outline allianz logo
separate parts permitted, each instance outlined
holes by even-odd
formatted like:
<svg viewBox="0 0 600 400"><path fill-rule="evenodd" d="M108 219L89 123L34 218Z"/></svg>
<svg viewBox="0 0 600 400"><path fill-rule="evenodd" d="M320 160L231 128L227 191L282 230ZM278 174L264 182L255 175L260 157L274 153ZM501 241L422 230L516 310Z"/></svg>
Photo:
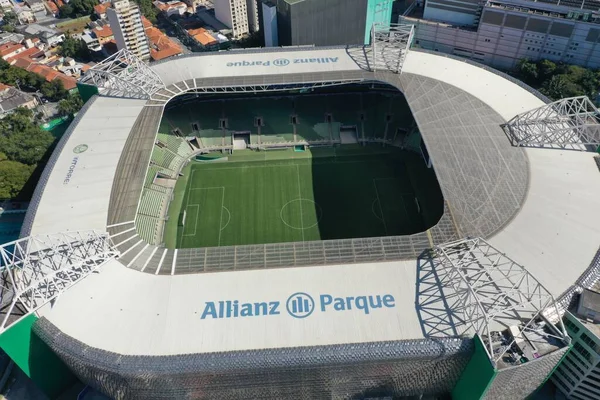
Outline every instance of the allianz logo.
<svg viewBox="0 0 600 400"><path fill-rule="evenodd" d="M206 301L200 319L216 319L239 318L265 316L286 315L299 319L307 318L314 313L337 312L356 312L368 315L381 309L390 308L395 308L395 297L390 294L385 294L338 297L328 294L321 294L316 297L317 301L310 295L304 292L298 292L289 296L284 306L281 301L255 302L244 302L237 300Z"/></svg>
<svg viewBox="0 0 600 400"><path fill-rule="evenodd" d="M295 58L293 59L281 58L270 61L245 61L229 62L225 65L228 67L237 67L260 66L271 66L284 67L290 64L318 64L337 63L340 57L324 57L312 58Z"/></svg>

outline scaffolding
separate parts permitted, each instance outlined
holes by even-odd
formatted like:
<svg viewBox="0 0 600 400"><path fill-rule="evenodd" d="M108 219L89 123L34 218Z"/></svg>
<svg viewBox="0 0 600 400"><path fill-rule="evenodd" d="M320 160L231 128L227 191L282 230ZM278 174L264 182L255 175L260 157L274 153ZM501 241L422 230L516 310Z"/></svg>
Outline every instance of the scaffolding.
<svg viewBox="0 0 600 400"><path fill-rule="evenodd" d="M386 25L377 23L373 25L371 33L372 70L377 71L390 71L396 73L401 73L404 61L412 43L414 36L414 25L400 24L392 24Z"/></svg>
<svg viewBox="0 0 600 400"><path fill-rule="evenodd" d="M585 150L587 145L597 148L600 143L600 112L587 96L578 96L564 99L548 104L518 115L513 118L503 126L514 146L545 147Z"/></svg>
<svg viewBox="0 0 600 400"><path fill-rule="evenodd" d="M0 311L1 317L0 334L13 324L36 311L97 269L107 261L119 255L107 234L94 231L77 231L50 235L38 235L23 238L0 246Z"/></svg>
<svg viewBox="0 0 600 400"><path fill-rule="evenodd" d="M458 335L481 335L488 355L495 366L517 341L525 340L523 335L528 331L535 331L540 325L540 321L551 330L555 338L564 342L569 340L561 318L556 318L560 313L554 298L547 289L524 268L481 238L470 238L440 245L435 248L436 270L441 277L445 299L453 310L452 317ZM508 344L501 344L498 333L514 326L518 326L518 332Z"/></svg>
<svg viewBox="0 0 600 400"><path fill-rule="evenodd" d="M81 83L96 86L104 94L110 96L141 99L149 99L157 91L164 88L165 86L160 77L141 60L132 53L126 49L123 49L88 70L80 81Z"/></svg>

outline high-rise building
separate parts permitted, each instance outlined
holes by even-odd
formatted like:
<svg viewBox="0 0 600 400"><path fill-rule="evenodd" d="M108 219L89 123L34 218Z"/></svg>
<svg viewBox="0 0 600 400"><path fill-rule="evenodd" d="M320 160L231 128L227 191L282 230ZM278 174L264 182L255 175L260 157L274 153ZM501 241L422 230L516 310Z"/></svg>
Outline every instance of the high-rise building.
<svg viewBox="0 0 600 400"><path fill-rule="evenodd" d="M139 58L143 60L149 60L150 56L150 49L141 18L140 10L136 4L127 0L113 0L112 4L112 8L108 8L106 12L119 50L123 49L127 49Z"/></svg>
<svg viewBox="0 0 600 400"><path fill-rule="evenodd" d="M275 2L267 0L260 4L261 6L262 30L263 34L265 47L276 47L280 44L278 42L277 21L277 12Z"/></svg>
<svg viewBox="0 0 600 400"><path fill-rule="evenodd" d="M315 45L319 46L365 44L369 43L371 30L373 23L389 24L391 19L392 5L392 0L276 0L279 42L280 45Z"/></svg>
<svg viewBox="0 0 600 400"><path fill-rule="evenodd" d="M252 0L215 0L214 3L215 16L217 19L228 27L232 29L232 34L234 39L239 39L250 32L248 12L248 3ZM256 12L256 7L253 8Z"/></svg>
<svg viewBox="0 0 600 400"><path fill-rule="evenodd" d="M600 293L585 289L581 295L575 315L569 312L565 313L564 322L569 335L572 339L572 349L562 361L552 376L553 381L557 387L561 391L570 399L577 400L600 399Z"/></svg>

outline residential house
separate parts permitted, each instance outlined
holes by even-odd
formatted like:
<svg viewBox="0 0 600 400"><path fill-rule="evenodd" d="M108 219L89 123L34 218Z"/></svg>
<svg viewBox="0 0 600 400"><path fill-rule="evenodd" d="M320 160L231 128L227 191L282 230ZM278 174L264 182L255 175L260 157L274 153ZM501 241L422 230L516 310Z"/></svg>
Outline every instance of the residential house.
<svg viewBox="0 0 600 400"><path fill-rule="evenodd" d="M35 18L34 14L30 8L26 6L23 6L19 7L15 7L15 13L17 16L18 20L20 24L29 24L35 22Z"/></svg>
<svg viewBox="0 0 600 400"><path fill-rule="evenodd" d="M52 15L56 18L60 15L60 11L57 5L52 1L47 1L46 4L48 9Z"/></svg>
<svg viewBox="0 0 600 400"><path fill-rule="evenodd" d="M94 7L94 14L100 19L105 19L106 17L106 11L111 5L110 1L105 3L102 3L95 6Z"/></svg>
<svg viewBox="0 0 600 400"><path fill-rule="evenodd" d="M25 0L25 4L27 4L33 13L44 12L45 14L46 8L43 1L44 0Z"/></svg>
<svg viewBox="0 0 600 400"><path fill-rule="evenodd" d="M158 61L173 56L178 55L182 53L182 48L169 38L157 28L151 25L145 27L145 32L150 44L150 55L153 61Z"/></svg>
<svg viewBox="0 0 600 400"><path fill-rule="evenodd" d="M18 43L11 42L0 45L0 57L5 60L9 58L13 57L26 49L23 45L19 43Z"/></svg>
<svg viewBox="0 0 600 400"><path fill-rule="evenodd" d="M0 0L0 8L2 8L4 10L11 10L12 8L12 4L10 0Z"/></svg>
<svg viewBox="0 0 600 400"><path fill-rule="evenodd" d="M30 109L34 109L39 103L35 97L29 94L23 92L11 86L0 83L0 118L12 112L18 107L22 107Z"/></svg>
<svg viewBox="0 0 600 400"><path fill-rule="evenodd" d="M169 17L173 15L182 15L187 11L188 5L180 1L175 1L163 2L158 0L153 3L156 8Z"/></svg>
<svg viewBox="0 0 600 400"><path fill-rule="evenodd" d="M103 46L104 44L112 40L114 40L114 34L110 26L109 25L105 25L102 27L96 28L92 31L94 35L97 39L99 43L99 44Z"/></svg>

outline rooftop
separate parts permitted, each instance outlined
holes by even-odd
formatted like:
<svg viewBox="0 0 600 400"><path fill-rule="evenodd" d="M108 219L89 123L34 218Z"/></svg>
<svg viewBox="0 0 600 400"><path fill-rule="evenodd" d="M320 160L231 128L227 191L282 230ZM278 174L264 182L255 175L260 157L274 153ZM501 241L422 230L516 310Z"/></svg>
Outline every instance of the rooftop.
<svg viewBox="0 0 600 400"><path fill-rule="evenodd" d="M7 55L17 51L25 48L22 44L18 43L11 42L4 44L0 45L0 57L3 57Z"/></svg>

